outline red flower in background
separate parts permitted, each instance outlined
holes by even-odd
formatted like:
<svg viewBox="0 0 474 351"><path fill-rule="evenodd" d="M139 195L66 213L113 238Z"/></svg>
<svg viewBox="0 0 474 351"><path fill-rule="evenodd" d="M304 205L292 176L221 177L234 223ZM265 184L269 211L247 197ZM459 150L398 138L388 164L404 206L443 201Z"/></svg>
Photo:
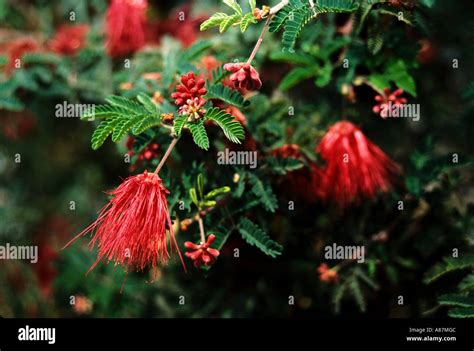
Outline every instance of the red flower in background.
<svg viewBox="0 0 474 351"><path fill-rule="evenodd" d="M377 146L367 139L361 131L353 124L347 121L342 121L331 126L316 149L326 163L323 169L322 177L319 186L324 192L324 199L336 203L339 207L344 208L363 197L374 198L378 192L385 192L391 189L393 179L400 170L398 165L394 162Z"/></svg>
<svg viewBox="0 0 474 351"><path fill-rule="evenodd" d="M250 64L246 63L228 63L224 65L224 69L232 73L230 79L233 84L235 88L253 90L257 90L261 88L262 84L260 79L259 74Z"/></svg>
<svg viewBox="0 0 474 351"><path fill-rule="evenodd" d="M320 197L320 190L319 186L313 186L318 184L321 177L321 172L315 163L310 161L301 151L297 144L287 144L272 150L269 155L281 158L291 158L305 161L308 165L308 167L303 167L287 173L283 179L281 185L285 192L294 195L298 198L308 202L313 202Z"/></svg>
<svg viewBox="0 0 474 351"><path fill-rule="evenodd" d="M146 34L147 42L149 42L157 44L162 36L166 35L170 35L181 42L184 47L188 47L196 41L201 33L199 28L201 23L206 19L206 16L197 16L193 17L191 13L191 5L190 2L180 7L176 8L176 10L165 17L168 19L160 19L151 23L147 23L146 28Z"/></svg>
<svg viewBox="0 0 474 351"><path fill-rule="evenodd" d="M339 279L338 273L335 269L330 269L326 263L322 263L317 269L317 271L319 275L319 279L324 282L337 283Z"/></svg>
<svg viewBox="0 0 474 351"><path fill-rule="evenodd" d="M8 58L8 63L5 68L5 71L9 76L14 68L20 68L17 66L18 62L22 68L24 66L16 60L21 60L24 54L29 53L36 52L40 50L40 46L37 41L31 38L22 38L13 41L8 44L6 49Z"/></svg>
<svg viewBox="0 0 474 351"><path fill-rule="evenodd" d="M17 140L22 139L28 136L36 129L37 125L37 120L33 114L29 110L25 110L20 112L11 112L8 114L4 114L0 116L1 129L6 139L13 141Z"/></svg>
<svg viewBox="0 0 474 351"><path fill-rule="evenodd" d="M157 174L146 171L142 174L129 177L116 189L107 193L113 196L109 203L100 210L98 219L68 243L66 247L79 237L88 233L96 232L90 243L91 247L98 245L98 258L89 270L93 269L103 257L108 261L114 261L115 265L122 265L137 271L143 271L146 267L152 266L155 274L158 263L165 266L175 249L181 257L174 235L173 227L170 217L166 196L169 192L163 185L161 180Z"/></svg>
<svg viewBox="0 0 474 351"><path fill-rule="evenodd" d="M145 42L145 25L147 4L147 0L112 0L107 10L106 19L106 45L108 54L113 57L121 57L136 52L144 46Z"/></svg>
<svg viewBox="0 0 474 351"><path fill-rule="evenodd" d="M59 27L55 34L53 38L49 41L48 46L53 52L64 55L73 55L85 45L86 37L89 27L84 24L80 24L76 25L63 25Z"/></svg>
<svg viewBox="0 0 474 351"><path fill-rule="evenodd" d="M194 266L198 268L202 265L209 266L213 264L219 255L219 251L210 247L215 240L215 235L210 234L207 239L206 243L195 244L189 241L184 243L184 247L192 251L186 252L185 256L193 260L194 262Z"/></svg>
<svg viewBox="0 0 474 351"><path fill-rule="evenodd" d="M205 81L203 78L195 76L194 72L189 72L185 75L182 75L180 80L182 84L178 84L176 87L176 92L172 93L172 98L175 99L175 105L182 106L188 103L188 99L194 102L194 98L198 98L198 103L203 103L206 101L201 97L207 93L207 89L205 87Z"/></svg>
<svg viewBox="0 0 474 351"><path fill-rule="evenodd" d="M376 95L374 100L378 103L372 109L374 113L379 114L382 118L386 118L390 115L395 117L397 116L396 111L394 113L390 113L389 110L393 110L397 108L397 106L407 103L407 99L400 96L405 92L401 89L398 89L393 92L393 94L389 88L384 88L384 95Z"/></svg>

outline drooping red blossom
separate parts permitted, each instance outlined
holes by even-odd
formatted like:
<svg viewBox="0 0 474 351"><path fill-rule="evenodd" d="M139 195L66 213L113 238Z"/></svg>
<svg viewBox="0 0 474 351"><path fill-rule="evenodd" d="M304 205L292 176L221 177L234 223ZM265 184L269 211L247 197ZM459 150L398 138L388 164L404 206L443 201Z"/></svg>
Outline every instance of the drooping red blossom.
<svg viewBox="0 0 474 351"><path fill-rule="evenodd" d="M199 98L199 103L206 101L201 97L207 93L207 89L205 87L205 80L201 77L196 77L195 72L189 72L186 74L181 76L180 80L182 84L176 85L176 92L172 93L172 98L175 99L175 104L178 106L182 106L186 104L188 100L194 101L195 98Z"/></svg>
<svg viewBox="0 0 474 351"><path fill-rule="evenodd" d="M324 191L323 199L336 203L342 209L364 197L372 199L380 192L385 192L391 189L394 178L400 171L399 166L393 161L377 146L364 136L360 129L350 122L342 121L331 126L316 148L316 152L320 154L325 163L319 187Z"/></svg>
<svg viewBox="0 0 474 351"><path fill-rule="evenodd" d="M107 10L106 19L106 46L108 54L113 57L121 57L136 52L144 46L145 42L145 28L146 12L148 5L147 0L112 0Z"/></svg>
<svg viewBox="0 0 474 351"><path fill-rule="evenodd" d="M330 269L326 263L322 263L317 269L317 271L319 275L319 279L324 282L335 283L337 283L339 279L338 272L334 269Z"/></svg>
<svg viewBox="0 0 474 351"><path fill-rule="evenodd" d="M59 27L54 36L49 42L48 45L49 49L59 54L71 56L71 55L75 55L77 51L84 47L86 39L87 32L89 31L89 27L85 24L80 24L76 25L63 25Z"/></svg>
<svg viewBox="0 0 474 351"><path fill-rule="evenodd" d="M403 104L407 103L407 99L400 96L405 92L401 89L398 89L393 92L393 94L389 88L384 88L384 95L376 95L374 100L378 103L372 108L373 112L380 115L384 119L388 117L389 115L389 109L395 109L399 106ZM397 116L396 112L390 114L392 116Z"/></svg>
<svg viewBox="0 0 474 351"><path fill-rule="evenodd" d="M90 269L91 271L104 257L108 262L113 261L115 265L125 266L127 271L131 270L142 271L150 265L155 273L158 265L166 265L175 250L185 266L175 239L172 223L170 217L166 196L169 192L163 185L158 174L145 172L141 174L129 177L115 190L108 192L113 198L100 211L97 220L90 225L69 242L66 247L76 239L88 233L95 233L90 243L90 247L98 246L98 257Z"/></svg>
<svg viewBox="0 0 474 351"><path fill-rule="evenodd" d="M262 84L260 79L259 74L249 63L228 63L224 65L224 69L232 73L230 78L235 88L245 89L252 90L257 90L261 88Z"/></svg>
<svg viewBox="0 0 474 351"><path fill-rule="evenodd" d="M219 251L210 247L215 240L215 235L210 234L207 239L206 243L195 244L189 241L184 243L185 248L191 250L191 251L185 253L185 256L193 260L194 262L194 267L198 268L203 265L208 266L212 265L220 254Z"/></svg>
<svg viewBox="0 0 474 351"><path fill-rule="evenodd" d="M298 159L303 161L308 165L287 173L283 178L279 186L288 194L290 194L292 198L300 199L306 202L313 202L320 198L320 190L319 183L321 176L321 171L315 163L311 161L301 152L300 147L296 144L286 144L282 146L271 150L270 155L281 158L289 158Z"/></svg>
<svg viewBox="0 0 474 351"><path fill-rule="evenodd" d="M40 46L38 42L32 38L21 38L8 43L6 48L8 59L8 63L5 67L5 71L7 75L10 75L13 69L17 68L17 60L21 60L22 56L28 53L36 52L40 50ZM21 68L23 66L20 61Z"/></svg>

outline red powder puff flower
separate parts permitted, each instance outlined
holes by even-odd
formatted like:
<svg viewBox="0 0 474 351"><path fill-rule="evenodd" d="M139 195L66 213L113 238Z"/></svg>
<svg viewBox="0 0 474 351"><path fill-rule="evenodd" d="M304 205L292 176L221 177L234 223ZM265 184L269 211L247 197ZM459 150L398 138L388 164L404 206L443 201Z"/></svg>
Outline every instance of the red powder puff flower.
<svg viewBox="0 0 474 351"><path fill-rule="evenodd" d="M107 10L106 19L106 37L107 35L106 45L108 54L113 57L121 57L137 51L143 47L145 43L145 15L148 4L146 0L112 0Z"/></svg>
<svg viewBox="0 0 474 351"><path fill-rule="evenodd" d="M194 261L194 266L197 268L204 264L205 266L209 266L213 264L219 255L219 251L209 247L215 240L215 235L210 234L207 239L206 243L195 244L189 241L184 243L185 248L193 251L184 253L186 256Z"/></svg>
<svg viewBox="0 0 474 351"><path fill-rule="evenodd" d="M87 33L89 29L87 25L83 24L77 25L63 25L59 27L55 34L53 38L49 41L48 46L53 52L64 55L74 55L80 49L84 46L86 38Z"/></svg>
<svg viewBox="0 0 474 351"><path fill-rule="evenodd" d="M5 68L5 72L9 75L13 69L17 68L17 60L20 60L24 54L39 51L40 47L38 43L34 39L30 38L22 38L10 42L7 46L8 59L8 63ZM23 67L23 65L20 66Z"/></svg>
<svg viewBox="0 0 474 351"><path fill-rule="evenodd" d="M374 198L378 192L385 192L391 189L393 177L399 172L399 166L394 162L377 146L367 139L361 131L353 124L347 121L342 121L333 125L324 136L316 149L326 163L319 186L324 192L324 199L334 201L340 208L344 208L363 197Z"/></svg>
<svg viewBox="0 0 474 351"><path fill-rule="evenodd" d="M195 76L194 72L189 72L185 75L182 75L180 79L181 83L176 86L176 92L172 93L172 98L175 99L175 105L181 106L187 104L187 101L190 100L194 101L195 97L199 99L199 103L205 100L201 97L207 93L207 89L205 87L205 79L201 78Z"/></svg>
<svg viewBox="0 0 474 351"><path fill-rule="evenodd" d="M339 279L338 272L334 269L329 269L328 265L326 263L322 263L317 269L318 274L319 272L319 279L324 282L330 282L337 283Z"/></svg>
<svg viewBox="0 0 474 351"><path fill-rule="evenodd" d="M174 234L173 227L170 217L166 196L169 192L163 185L161 180L157 174L146 171L142 174L129 177L116 189L107 193L113 196L109 203L100 210L98 219L89 226L66 245L66 247L79 237L88 233L96 232L90 243L91 248L97 245L99 255L89 271L93 269L103 257L108 261L114 261L115 265L124 265L127 271L131 268L138 271L142 271L147 267L151 266L156 274L158 263L165 266L175 249L184 265Z"/></svg>
<svg viewBox="0 0 474 351"><path fill-rule="evenodd" d="M246 63L228 63L224 65L224 69L232 73L230 79L233 84L235 88L254 90L260 89L262 85L259 74L250 64Z"/></svg>
<svg viewBox="0 0 474 351"><path fill-rule="evenodd" d="M392 94L389 88L384 88L384 95L376 95L375 100L378 104L373 107L373 112L380 115L384 119L389 116L397 116L397 111L394 111L398 106L407 103L407 99L399 96L405 92L401 89L397 89Z"/></svg>

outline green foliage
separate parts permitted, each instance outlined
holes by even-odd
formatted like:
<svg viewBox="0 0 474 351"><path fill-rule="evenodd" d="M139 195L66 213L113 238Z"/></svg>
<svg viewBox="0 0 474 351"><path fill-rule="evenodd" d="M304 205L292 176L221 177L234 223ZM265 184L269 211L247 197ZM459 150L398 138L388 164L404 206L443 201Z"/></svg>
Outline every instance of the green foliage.
<svg viewBox="0 0 474 351"><path fill-rule="evenodd" d="M424 280L425 284L429 284L439 279L445 275L454 271L465 269L469 268L474 269L474 255L466 255L458 257L447 257L442 260L444 261L437 264L425 274Z"/></svg>
<svg viewBox="0 0 474 351"><path fill-rule="evenodd" d="M455 155L433 156L433 138L427 138L423 145L414 151L410 157L410 167L405 178L405 184L409 192L419 197L423 195L428 184L437 180L441 175L446 173L457 167L461 167L468 164L467 160L460 155Z"/></svg>
<svg viewBox="0 0 474 351"><path fill-rule="evenodd" d="M255 0L249 0L250 12L244 13L241 7L236 0L223 0L223 3L231 8L235 12L231 15L222 12L214 13L211 17L201 24L200 29L202 31L206 30L213 27L219 27L219 32L222 33L226 32L230 27L235 26L239 26L242 33L246 31L251 24L257 23L257 21L253 15L253 10L255 7Z"/></svg>
<svg viewBox="0 0 474 351"><path fill-rule="evenodd" d="M205 150L208 150L209 146L209 138L208 138L206 130L204 126L204 119L201 119L196 122L191 122L186 124L190 131L192 135L194 141L196 145Z"/></svg>
<svg viewBox="0 0 474 351"><path fill-rule="evenodd" d="M290 0L288 5L286 6L275 15L269 28L270 32L275 32L283 28L282 40L283 50L285 51L294 52L295 43L303 28L310 20L318 16L319 14L328 13L353 12L358 8L358 2L351 0L319 0L315 6L312 9L309 2L301 0Z"/></svg>
<svg viewBox="0 0 474 351"><path fill-rule="evenodd" d="M266 210L274 213L278 206L278 202L276 197L271 188L263 183L261 179L259 179L254 173L248 174L250 183L252 184L252 191L254 194L262 204Z"/></svg>
<svg viewBox="0 0 474 351"><path fill-rule="evenodd" d="M300 169L304 166L303 162L297 159L293 158L270 157L268 157L266 161L270 166L273 172L280 175L284 175L289 172L299 169Z"/></svg>
<svg viewBox="0 0 474 351"><path fill-rule="evenodd" d="M156 106L154 114L151 99L143 94L138 95L139 102L126 98L118 96L112 96L106 99L108 104L97 106L85 112L80 118L91 121L97 119L102 120L94 132L91 139L92 147L95 150L102 146L106 139L112 134L112 142L119 142L127 133L133 132L136 136L151 128L160 124L161 122L158 116L158 112Z"/></svg>
<svg viewBox="0 0 474 351"><path fill-rule="evenodd" d="M241 94L237 91L229 88L221 84L216 84L207 86L208 92L205 96L205 98L210 99L218 99L230 105L233 105L237 107L243 107L249 103L245 103L244 99Z"/></svg>
<svg viewBox="0 0 474 351"><path fill-rule="evenodd" d="M400 60L391 60L387 65L384 72L381 74L374 74L370 75L368 79L371 84L376 87L379 91L383 91L384 87L390 87L390 83L392 82L398 87L415 97L417 96L415 82L412 76L409 74L408 69L404 61Z"/></svg>
<svg viewBox="0 0 474 351"><path fill-rule="evenodd" d="M274 258L282 253L283 247L279 244L271 239L262 229L247 218L241 218L239 225L239 231L245 241L249 244L258 248L267 255L268 255Z"/></svg>
<svg viewBox="0 0 474 351"><path fill-rule="evenodd" d="M217 108L212 108L207 111L205 115L206 119L214 121L223 131L226 137L232 142L240 144L240 141L244 139L245 135L244 130L241 124L237 121L235 121L234 117L222 110Z"/></svg>
<svg viewBox="0 0 474 351"><path fill-rule="evenodd" d="M189 192L190 197L192 201L199 211L205 210L207 208L215 206L217 203L216 199L230 192L230 187L226 186L217 188L212 190L206 194L204 194L205 181L202 173L199 173L197 177L196 186L190 187Z"/></svg>

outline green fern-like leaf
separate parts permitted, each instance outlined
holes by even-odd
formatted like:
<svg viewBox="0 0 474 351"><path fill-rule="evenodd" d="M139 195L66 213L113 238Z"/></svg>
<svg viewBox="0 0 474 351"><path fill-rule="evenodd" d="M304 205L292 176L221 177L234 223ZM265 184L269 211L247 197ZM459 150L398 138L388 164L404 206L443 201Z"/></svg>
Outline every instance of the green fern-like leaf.
<svg viewBox="0 0 474 351"><path fill-rule="evenodd" d="M236 0L223 0L224 4L225 4L230 7L238 14L242 15L242 9Z"/></svg>
<svg viewBox="0 0 474 351"><path fill-rule="evenodd" d="M240 144L241 140L243 140L245 136L244 130L241 124L237 121L235 121L234 117L222 110L218 108L210 108L206 113L204 117L215 122L223 131L226 137L232 142Z"/></svg>
<svg viewBox="0 0 474 351"><path fill-rule="evenodd" d="M233 105L237 107L244 107L246 104L244 99L240 93L235 90L231 89L220 84L213 85L207 86L208 92L205 97L208 99L217 99L221 100L230 105Z"/></svg>
<svg viewBox="0 0 474 351"><path fill-rule="evenodd" d="M140 103L136 102L124 97L118 96L111 96L105 99L110 104L115 106L120 107L128 111L129 113L134 114L143 114L144 112L144 108Z"/></svg>
<svg viewBox="0 0 474 351"><path fill-rule="evenodd" d="M223 33L228 30L231 26L236 24L240 22L241 20L241 15L237 14L225 18L220 24L219 27L219 32L222 33Z"/></svg>
<svg viewBox="0 0 474 351"><path fill-rule="evenodd" d="M239 223L239 231L245 241L249 244L258 248L267 255L268 255L274 258L282 253L283 247L279 244L271 239L262 229L247 218L242 218Z"/></svg>
<svg viewBox="0 0 474 351"><path fill-rule="evenodd" d="M156 117L148 117L150 118L146 118L139 120L139 122L134 125L132 131L133 135L138 135L151 128L154 127L161 125L162 122L160 118Z"/></svg>
<svg viewBox="0 0 474 351"><path fill-rule="evenodd" d="M112 135L112 140L113 142L117 142L123 137L132 129L134 124L136 123L136 119L121 119L114 125L114 129Z"/></svg>
<svg viewBox="0 0 474 351"><path fill-rule="evenodd" d="M114 128L114 122L117 118L111 118L109 119L101 122L94 132L91 139L92 147L96 151L105 141L109 135L113 132Z"/></svg>
<svg viewBox="0 0 474 351"><path fill-rule="evenodd" d="M446 294L438 297L438 303L441 305L455 306L464 307L469 307L474 308L474 298L472 297L456 294Z"/></svg>
<svg viewBox="0 0 474 351"><path fill-rule="evenodd" d="M303 8L298 10L293 11L288 18L284 27L284 31L282 37L282 44L285 50L292 52L296 42L296 40L304 26L306 25L313 16L313 13L307 8Z"/></svg>
<svg viewBox="0 0 474 351"><path fill-rule="evenodd" d="M216 84L223 80L229 73L228 71L224 70L223 66L220 66L211 72L212 79L212 83L215 84Z"/></svg>
<svg viewBox="0 0 474 351"><path fill-rule="evenodd" d="M174 123L174 133L178 138L181 134L182 130L185 125L187 121L188 116L184 115L179 115L175 118Z"/></svg>
<svg viewBox="0 0 474 351"><path fill-rule="evenodd" d="M213 27L220 26L223 20L230 16L225 13L215 13L207 20L200 25L200 31L203 31Z"/></svg>
<svg viewBox="0 0 474 351"><path fill-rule="evenodd" d="M432 268L425 276L424 280L425 284L431 283L437 280L446 274L458 270L469 268L474 268L474 255L467 255L463 257L449 257L445 258L443 262L439 263Z"/></svg>
<svg viewBox="0 0 474 351"><path fill-rule="evenodd" d="M291 158L268 157L267 162L274 173L278 174L283 175L287 173L301 168L304 166L303 162L297 159Z"/></svg>
<svg viewBox="0 0 474 351"><path fill-rule="evenodd" d="M366 304L365 299L362 292L360 284L358 280L355 276L354 276L350 278L349 287L353 297L357 304L361 312L365 312L366 310Z"/></svg>
<svg viewBox="0 0 474 351"><path fill-rule="evenodd" d="M152 114L156 114L157 112L157 107L153 101L148 95L144 93L140 93L137 97L138 101L143 105L148 112Z"/></svg>
<svg viewBox="0 0 474 351"><path fill-rule="evenodd" d="M257 197L263 205L265 209L271 212L274 212L278 206L278 202L276 197L270 187L264 185L262 181L256 176L253 174L249 174L249 180L252 185L252 191Z"/></svg>
<svg viewBox="0 0 474 351"><path fill-rule="evenodd" d="M158 116L158 111L156 106L148 96L144 94L140 94L137 98L139 102L119 96L113 96L106 99L109 104L97 106L85 112L80 119L95 120L96 118L103 120L96 129L91 139L93 149L99 148L105 141L108 136L112 134L112 141L117 142L127 134L131 132L137 135L152 127L159 125L161 121Z"/></svg>
<svg viewBox="0 0 474 351"><path fill-rule="evenodd" d="M204 119L202 119L197 122L189 123L187 125L193 137L193 139L196 144L196 145L205 150L208 150L209 146L209 140L204 125Z"/></svg>
<svg viewBox="0 0 474 351"><path fill-rule="evenodd" d="M257 21L253 15L252 13L247 13L242 19L240 23L240 29L243 34L248 28L251 24L257 23Z"/></svg>
<svg viewBox="0 0 474 351"><path fill-rule="evenodd" d="M452 309L448 312L448 316L455 318L474 318L474 307L469 307L465 308L456 308Z"/></svg>

